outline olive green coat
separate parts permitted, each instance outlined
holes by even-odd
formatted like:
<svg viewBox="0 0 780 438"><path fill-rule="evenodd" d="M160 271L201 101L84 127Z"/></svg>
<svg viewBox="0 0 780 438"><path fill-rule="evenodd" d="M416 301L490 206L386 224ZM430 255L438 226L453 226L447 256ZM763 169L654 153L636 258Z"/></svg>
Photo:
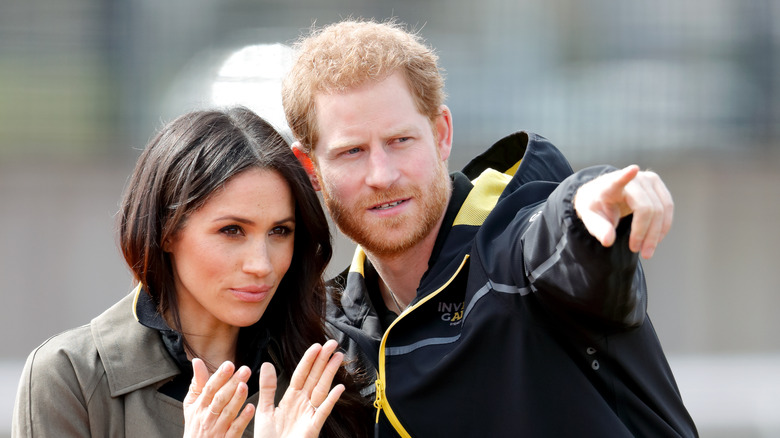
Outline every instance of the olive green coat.
<svg viewBox="0 0 780 438"><path fill-rule="evenodd" d="M141 325L133 315L135 294L130 294L86 325L52 337L32 352L27 359L21 379L14 409L12 428L12 437L181 437L183 433L183 416L182 403L156 391L180 372L161 341L159 332ZM252 436L251 424L244 433L245 438ZM257 393L249 401L256 405Z"/></svg>

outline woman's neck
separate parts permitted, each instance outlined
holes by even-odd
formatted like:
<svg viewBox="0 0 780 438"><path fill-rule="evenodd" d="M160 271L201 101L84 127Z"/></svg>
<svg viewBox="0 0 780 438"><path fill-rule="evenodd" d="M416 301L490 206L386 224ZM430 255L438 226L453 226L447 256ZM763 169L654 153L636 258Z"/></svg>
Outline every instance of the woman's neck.
<svg viewBox="0 0 780 438"><path fill-rule="evenodd" d="M240 328L217 322L210 324L201 321L193 321L187 317L187 311L181 311L180 316L182 334L189 351L185 351L189 360L197 357L203 360L211 372L215 371L223 362L230 361L235 363L238 338Z"/></svg>

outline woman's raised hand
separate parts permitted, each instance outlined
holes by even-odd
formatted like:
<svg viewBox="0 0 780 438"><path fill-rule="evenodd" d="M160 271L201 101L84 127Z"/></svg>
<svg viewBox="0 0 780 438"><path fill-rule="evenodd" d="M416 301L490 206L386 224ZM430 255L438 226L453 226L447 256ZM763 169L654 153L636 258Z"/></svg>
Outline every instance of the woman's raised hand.
<svg viewBox="0 0 780 438"><path fill-rule="evenodd" d="M289 386L278 407L273 406L276 389L276 374L273 366L269 363L264 363L261 368L259 398L254 427L254 438L317 437L326 419L340 396L344 390L344 386L340 384L331 389L331 383L343 360L343 354L335 351L338 345L336 341L330 340L323 345L314 344L306 352L293 373Z"/></svg>
<svg viewBox="0 0 780 438"><path fill-rule="evenodd" d="M240 437L246 428L255 412L254 406L249 404L241 411L242 406L247 398L248 388L246 383L250 375L249 367L243 366L234 373L234 365L228 361L224 362L210 378L205 363L196 357L192 362L193 366L193 379L183 403L185 422L184 438L219 437Z"/></svg>

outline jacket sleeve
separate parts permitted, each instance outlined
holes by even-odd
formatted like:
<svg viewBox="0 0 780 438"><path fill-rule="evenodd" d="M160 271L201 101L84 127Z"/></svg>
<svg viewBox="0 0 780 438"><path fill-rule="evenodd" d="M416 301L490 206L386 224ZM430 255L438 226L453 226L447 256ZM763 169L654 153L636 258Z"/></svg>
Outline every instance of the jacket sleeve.
<svg viewBox="0 0 780 438"><path fill-rule="evenodd" d="M607 166L599 166L582 170L570 176L559 185L529 219L529 224L521 238L523 269L531 288L546 307L573 317L580 323L592 324L599 329L619 329L637 326L643 322L646 314L646 288L638 256L628 249L631 216L622 219L618 226L616 242L608 249L590 235L574 210L572 200L578 188L588 181L615 169Z"/></svg>
<svg viewBox="0 0 780 438"><path fill-rule="evenodd" d="M70 357L70 353L65 349L55 347L54 337L35 350L28 356L20 381L15 404L12 423L12 438L29 437L83 437L91 435L85 392L82 384L84 376L80 376Z"/></svg>

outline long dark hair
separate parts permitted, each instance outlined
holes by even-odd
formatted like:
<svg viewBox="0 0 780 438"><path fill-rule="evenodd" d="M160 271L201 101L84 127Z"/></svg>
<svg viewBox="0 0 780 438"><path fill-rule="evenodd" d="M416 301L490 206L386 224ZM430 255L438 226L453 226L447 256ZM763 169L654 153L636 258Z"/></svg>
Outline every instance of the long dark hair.
<svg viewBox="0 0 780 438"><path fill-rule="evenodd" d="M323 272L332 255L331 237L324 212L304 170L284 139L270 124L246 108L238 107L225 110L194 111L183 115L164 126L148 144L139 158L124 194L119 215L119 245L126 261L135 278L154 299L161 315L168 315L175 331L182 331L172 268L168 254L163 251L162 244L183 226L189 214L204 205L211 196L231 178L252 167L277 171L289 185L295 202L295 235L293 260L276 293L262 318L279 346L281 357L276 365L286 376L291 376L296 365L308 347L315 342L322 343L328 338L324 325L326 290L323 280ZM322 430L324 435L331 436L363 436L371 420L364 415L367 410L357 385L343 369L335 380L348 387ZM184 348L190 348L184 335Z"/></svg>

